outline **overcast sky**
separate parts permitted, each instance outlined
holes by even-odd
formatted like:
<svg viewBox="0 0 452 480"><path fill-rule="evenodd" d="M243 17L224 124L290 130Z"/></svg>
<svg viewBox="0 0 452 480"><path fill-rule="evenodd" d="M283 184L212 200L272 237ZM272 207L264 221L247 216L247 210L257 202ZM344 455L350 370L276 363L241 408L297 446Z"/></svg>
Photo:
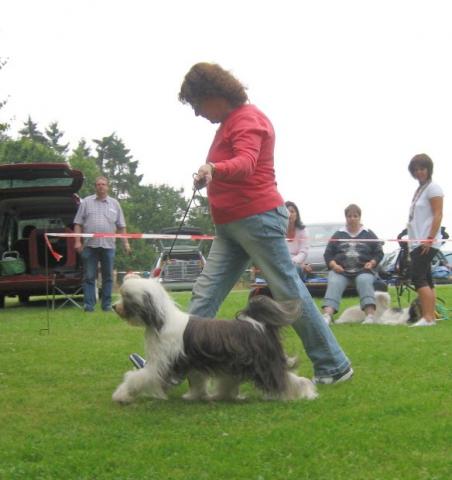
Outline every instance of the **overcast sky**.
<svg viewBox="0 0 452 480"><path fill-rule="evenodd" d="M363 222L382 238L393 238L405 227L410 201L416 185L406 168L415 153L428 152L435 164L434 178L446 191L444 224L452 230L449 194L452 175L452 3L447 0L277 0L167 0L163 2L128 0L3 0L0 12L0 57L9 61L0 74L0 100L9 95L9 101L1 113L11 119L13 136L29 116L43 129L56 120L73 148L82 137L89 141L116 132L138 161L146 183L184 187L190 195L191 175L203 161L217 126L193 115L191 108L178 103L177 95L183 77L194 62L213 61L232 71L248 88L249 98L272 119L277 135L275 166L279 188L284 198L298 203L304 222L343 221L343 208L352 201L363 208Z"/></svg>

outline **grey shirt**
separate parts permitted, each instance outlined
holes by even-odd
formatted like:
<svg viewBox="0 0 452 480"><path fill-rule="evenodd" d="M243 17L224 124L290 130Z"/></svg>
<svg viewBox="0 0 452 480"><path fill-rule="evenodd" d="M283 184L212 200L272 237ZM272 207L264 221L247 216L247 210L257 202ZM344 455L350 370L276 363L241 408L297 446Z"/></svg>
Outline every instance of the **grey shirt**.
<svg viewBox="0 0 452 480"><path fill-rule="evenodd" d="M91 195L83 199L79 207L73 223L81 225L83 229L83 233L116 233L117 229L126 227L125 220L121 206L117 200L108 196L104 199L98 199L96 195ZM89 247L115 248L115 238L88 238L84 240L84 245Z"/></svg>

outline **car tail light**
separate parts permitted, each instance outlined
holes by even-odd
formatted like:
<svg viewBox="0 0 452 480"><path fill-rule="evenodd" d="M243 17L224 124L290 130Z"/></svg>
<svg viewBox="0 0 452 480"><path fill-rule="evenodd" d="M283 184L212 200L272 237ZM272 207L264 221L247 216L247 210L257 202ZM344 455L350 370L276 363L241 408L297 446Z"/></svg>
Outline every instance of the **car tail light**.
<svg viewBox="0 0 452 480"><path fill-rule="evenodd" d="M157 278L160 276L162 270L160 269L162 268L157 268L152 271L152 277Z"/></svg>

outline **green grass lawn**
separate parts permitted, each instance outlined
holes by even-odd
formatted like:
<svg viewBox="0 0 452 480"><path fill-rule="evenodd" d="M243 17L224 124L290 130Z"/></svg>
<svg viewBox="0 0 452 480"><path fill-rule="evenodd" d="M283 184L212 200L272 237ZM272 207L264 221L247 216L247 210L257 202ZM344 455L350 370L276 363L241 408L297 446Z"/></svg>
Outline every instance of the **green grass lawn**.
<svg viewBox="0 0 452 480"><path fill-rule="evenodd" d="M266 402L247 384L243 389L249 399L240 403L186 403L180 397L188 389L185 383L172 390L169 401L143 400L124 408L112 403L111 394L131 365L127 357L131 351L143 352L143 331L127 325L112 313L87 314L70 307L47 313L44 303L24 307L10 301L0 313L0 479L116 480L173 479L195 480L210 479L326 479L391 479L452 479L452 320L440 322L435 328L415 328L372 325L333 325L333 331L354 364L355 376L350 382L333 386L320 386L317 401ZM289 329L283 334L287 352L301 357L300 374L311 377L312 369L295 334ZM229 319L245 304L247 292L233 291L220 312ZM438 287L438 294L452 306L452 288ZM181 293L173 295L184 309L187 305L189 294ZM345 298L342 307L357 303L355 298Z"/></svg>

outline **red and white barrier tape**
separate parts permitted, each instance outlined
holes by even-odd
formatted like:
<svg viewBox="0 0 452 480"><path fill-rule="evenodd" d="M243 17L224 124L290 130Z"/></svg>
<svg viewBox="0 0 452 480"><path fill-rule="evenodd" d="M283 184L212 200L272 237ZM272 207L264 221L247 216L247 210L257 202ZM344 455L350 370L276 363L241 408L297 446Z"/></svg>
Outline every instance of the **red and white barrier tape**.
<svg viewBox="0 0 452 480"><path fill-rule="evenodd" d="M86 238L98 238L141 239L164 240L172 240L176 238L180 240L192 240L196 241L203 240L212 240L216 237L212 235L187 235L144 233L124 233L120 234L116 233L45 233L45 239L46 243L53 256L58 262L63 256L55 252L48 238L49 237L58 237L73 238L77 237ZM432 242L432 239L369 239L351 238L349 239L330 239L327 241L342 242L376 242L380 243L389 242L404 242L408 243L415 242ZM445 242L452 241L452 239L441 239L440 242ZM307 241L317 239L311 239L307 237ZM289 242L293 239L287 239Z"/></svg>
<svg viewBox="0 0 452 480"><path fill-rule="evenodd" d="M186 235L164 234L153 234L131 233L125 233L121 234L113 233L45 233L45 241L50 252L57 261L61 261L62 255L54 250L48 237L52 237L73 238L77 237L86 238L118 238L122 239L126 238L131 239L142 239L165 240L171 240L176 238L182 240L212 240L216 237L209 235Z"/></svg>
<svg viewBox="0 0 452 480"><path fill-rule="evenodd" d="M115 233L47 233L46 236L57 237L67 237L96 238L119 238L142 239L172 239L176 238L183 240L213 240L216 236L206 235L190 235L160 234L154 234L132 233L125 233L121 234Z"/></svg>
<svg viewBox="0 0 452 480"><path fill-rule="evenodd" d="M138 239L171 240L176 238L182 240L212 240L216 237L212 235L188 235L182 234L178 235L174 234L136 233L124 233L120 234L116 233L47 233L44 235L51 237L62 237L101 238L120 238ZM377 242L381 243L386 242L432 242L432 239L380 239L382 238L372 239L353 238L345 239L337 239L331 238L327 240L322 240L322 242L332 241L335 242ZM312 239L306 236L305 240L319 241L319 239ZM452 239L440 239L441 242L452 241ZM292 239L287 239L288 241L292 241Z"/></svg>

